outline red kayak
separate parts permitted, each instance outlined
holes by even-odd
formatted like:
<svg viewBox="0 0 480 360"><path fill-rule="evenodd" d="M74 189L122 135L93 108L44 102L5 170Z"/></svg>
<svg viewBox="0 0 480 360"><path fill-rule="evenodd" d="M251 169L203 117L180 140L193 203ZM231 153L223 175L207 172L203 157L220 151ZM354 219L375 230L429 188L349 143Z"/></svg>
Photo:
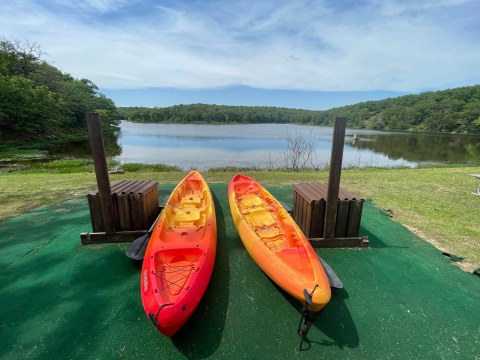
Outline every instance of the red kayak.
<svg viewBox="0 0 480 360"><path fill-rule="evenodd" d="M186 323L198 305L208 285L212 273L216 250L216 220L213 199L207 184L198 171L192 171L179 183L170 196L153 231L144 257L141 280L141 296L145 312L156 328L166 336L172 336Z"/></svg>

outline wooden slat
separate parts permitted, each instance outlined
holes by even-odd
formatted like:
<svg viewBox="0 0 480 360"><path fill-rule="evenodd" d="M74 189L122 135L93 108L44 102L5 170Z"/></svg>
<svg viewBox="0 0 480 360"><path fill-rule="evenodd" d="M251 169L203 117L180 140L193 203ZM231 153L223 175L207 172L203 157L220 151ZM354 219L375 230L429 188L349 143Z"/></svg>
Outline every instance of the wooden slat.
<svg viewBox="0 0 480 360"><path fill-rule="evenodd" d="M324 224L325 206L325 199L321 199L313 202L313 206L311 224L311 228L309 233L304 235L308 237L323 237Z"/></svg>
<svg viewBox="0 0 480 360"><path fill-rule="evenodd" d="M347 199L350 200L363 200L363 198L352 193L344 189L340 188L339 190L339 194L338 198L341 200Z"/></svg>
<svg viewBox="0 0 480 360"><path fill-rule="evenodd" d="M148 195L150 194L144 194L144 196L142 196L141 206L142 208L142 213L144 214L143 219L144 217L144 223L143 225L145 229L148 229L150 222L150 215L149 217L150 208L148 202Z"/></svg>
<svg viewBox="0 0 480 360"><path fill-rule="evenodd" d="M297 200L296 217L297 220L296 220L300 227L301 215L301 208L303 201L302 197L297 193Z"/></svg>
<svg viewBox="0 0 480 360"><path fill-rule="evenodd" d="M118 231L114 233L97 232L91 233L81 233L80 236L82 244L86 245L90 244L113 243L130 242L147 233L147 230L143 230L139 231Z"/></svg>
<svg viewBox="0 0 480 360"><path fill-rule="evenodd" d="M297 202L298 196L298 194L295 190L293 193L293 202L292 217L297 223L298 219L298 215L297 217L298 209L298 200Z"/></svg>
<svg viewBox="0 0 480 360"><path fill-rule="evenodd" d="M129 194L128 199L130 212L131 224L131 230L137 230L146 229L144 226L144 215L141 204L142 198L142 194Z"/></svg>
<svg viewBox="0 0 480 360"><path fill-rule="evenodd" d="M305 225L304 234L310 234L311 229L312 215L314 203L309 203L305 202L306 213L305 216Z"/></svg>
<svg viewBox="0 0 480 360"><path fill-rule="evenodd" d="M306 201L302 201L301 211L300 215L301 223L300 229L301 228L303 232L305 232L306 226L306 216L308 203Z"/></svg>
<svg viewBox="0 0 480 360"><path fill-rule="evenodd" d="M359 235L360 225L363 206L363 200L351 200L349 206L349 212L347 226L346 237L354 237Z"/></svg>
<svg viewBox="0 0 480 360"><path fill-rule="evenodd" d="M103 226L103 218L100 206L100 199L98 195L92 195L88 194L87 197L90 213L92 228L94 232L102 231L104 229Z"/></svg>
<svg viewBox="0 0 480 360"><path fill-rule="evenodd" d="M159 200L158 185L155 184L154 191L154 203L152 211L152 217L151 222L153 223L158 215L159 214L158 209L160 205L159 202Z"/></svg>
<svg viewBox="0 0 480 360"><path fill-rule="evenodd" d="M119 230L122 231L126 231L131 230L131 225L130 212L129 205L128 196L129 195L121 193L123 194L116 194L117 212L119 224Z"/></svg>
<svg viewBox="0 0 480 360"><path fill-rule="evenodd" d="M127 189L130 185L131 182L127 180L124 180L117 183L112 187L112 194L117 194L122 193L124 189Z"/></svg>
<svg viewBox="0 0 480 360"><path fill-rule="evenodd" d="M340 200L338 201L337 212L335 230L334 234L335 238L342 238L346 236L347 224L347 222L349 214L349 200Z"/></svg>
<svg viewBox="0 0 480 360"><path fill-rule="evenodd" d="M151 224L154 220L155 212L154 214L154 209L157 208L158 208L158 202L156 205L155 200L156 196L155 191L153 188L148 192L148 213L147 215L149 220L149 224Z"/></svg>
<svg viewBox="0 0 480 360"><path fill-rule="evenodd" d="M335 238L331 239L319 238L310 238L308 239L311 245L315 248L347 248L364 247L368 247L369 245L368 237L352 237L350 238Z"/></svg>

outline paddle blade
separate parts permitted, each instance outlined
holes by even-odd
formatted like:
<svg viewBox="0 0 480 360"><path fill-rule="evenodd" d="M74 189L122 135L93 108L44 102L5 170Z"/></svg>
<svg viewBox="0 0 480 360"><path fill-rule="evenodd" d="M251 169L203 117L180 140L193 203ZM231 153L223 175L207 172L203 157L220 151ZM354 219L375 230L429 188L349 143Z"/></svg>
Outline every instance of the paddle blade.
<svg viewBox="0 0 480 360"><path fill-rule="evenodd" d="M323 266L325 270L329 283L332 288L342 289L343 288L343 284L342 283L334 271L326 261L324 260L319 256L319 259Z"/></svg>
<svg viewBox="0 0 480 360"><path fill-rule="evenodd" d="M149 232L133 241L129 247L125 252L128 257L134 260L143 260L146 250L150 237L150 236Z"/></svg>
<svg viewBox="0 0 480 360"><path fill-rule="evenodd" d="M309 306L313 304L313 303L311 295L308 293L307 289L304 289L303 292L303 296L304 294L305 301L308 307Z"/></svg>

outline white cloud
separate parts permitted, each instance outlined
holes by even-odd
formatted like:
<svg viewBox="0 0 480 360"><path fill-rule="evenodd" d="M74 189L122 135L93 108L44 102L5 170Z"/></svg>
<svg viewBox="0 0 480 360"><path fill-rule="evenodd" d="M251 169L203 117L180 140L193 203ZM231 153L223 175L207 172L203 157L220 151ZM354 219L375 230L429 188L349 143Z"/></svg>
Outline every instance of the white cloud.
<svg viewBox="0 0 480 360"><path fill-rule="evenodd" d="M117 18L119 10L125 9L133 2L106 0L89 0L69 12L49 9L28 1L14 2L0 5L0 33L7 37L39 42L56 66L74 76L89 78L102 88L170 87L201 88L242 85L266 88L300 89L332 91L345 90L373 90L418 91L423 89L479 83L480 36L465 35L465 25L458 19L447 20L452 10L471 21L480 16L468 11L469 1L453 0L416 2L374 1L367 5L333 8L327 1L309 2L237 2L234 6L226 2L202 2L200 7L181 5L174 7L158 3L145 12L137 0L133 13ZM100 12L98 18L92 15L93 10ZM66 5L67 1L57 0L57 4Z"/></svg>
<svg viewBox="0 0 480 360"><path fill-rule="evenodd" d="M82 11L91 12L107 13L118 10L127 5L137 1L131 0L83 0L79 1L63 0L50 0L50 4L58 6L62 6L73 9Z"/></svg>
<svg viewBox="0 0 480 360"><path fill-rule="evenodd" d="M416 0L392 0L388 1L380 0L375 0L375 5L379 7L381 15L390 15L388 16L403 14L407 12L428 10L430 9L441 8L460 5L472 2L472 0L424 0L420 1Z"/></svg>

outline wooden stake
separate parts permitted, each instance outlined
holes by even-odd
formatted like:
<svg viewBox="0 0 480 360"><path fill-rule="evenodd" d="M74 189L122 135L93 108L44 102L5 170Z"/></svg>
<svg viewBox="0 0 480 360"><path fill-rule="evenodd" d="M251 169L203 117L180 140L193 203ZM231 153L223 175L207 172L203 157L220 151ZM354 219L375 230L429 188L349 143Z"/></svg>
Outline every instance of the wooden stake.
<svg viewBox="0 0 480 360"><path fill-rule="evenodd" d="M115 218L111 194L111 190L109 178L106 161L102 130L100 124L100 114L88 112L86 116L87 127L89 132L92 154L100 198L101 211L103 219L104 231L107 233L111 233L115 232Z"/></svg>
<svg viewBox="0 0 480 360"><path fill-rule="evenodd" d="M345 139L346 121L346 117L336 117L335 119L333 137L328 186L325 220L325 228L324 239L333 239L335 230L338 201L338 197L340 185L341 172L343 156L344 143Z"/></svg>

